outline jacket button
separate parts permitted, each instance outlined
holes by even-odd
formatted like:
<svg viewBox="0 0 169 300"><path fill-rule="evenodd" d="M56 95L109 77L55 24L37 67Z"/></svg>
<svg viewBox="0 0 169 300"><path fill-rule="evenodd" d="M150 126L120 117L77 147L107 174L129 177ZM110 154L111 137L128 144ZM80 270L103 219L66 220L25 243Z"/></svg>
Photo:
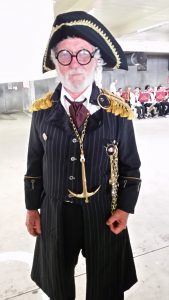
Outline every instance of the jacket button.
<svg viewBox="0 0 169 300"><path fill-rule="evenodd" d="M74 180L76 178L73 176L69 176L69 180Z"/></svg>
<svg viewBox="0 0 169 300"><path fill-rule="evenodd" d="M72 198L73 196L74 195L68 194L68 198Z"/></svg>
<svg viewBox="0 0 169 300"><path fill-rule="evenodd" d="M71 161L74 161L78 159L75 157L71 157Z"/></svg>
<svg viewBox="0 0 169 300"><path fill-rule="evenodd" d="M76 137L75 139L74 137L72 140L73 143L76 143L77 141Z"/></svg>

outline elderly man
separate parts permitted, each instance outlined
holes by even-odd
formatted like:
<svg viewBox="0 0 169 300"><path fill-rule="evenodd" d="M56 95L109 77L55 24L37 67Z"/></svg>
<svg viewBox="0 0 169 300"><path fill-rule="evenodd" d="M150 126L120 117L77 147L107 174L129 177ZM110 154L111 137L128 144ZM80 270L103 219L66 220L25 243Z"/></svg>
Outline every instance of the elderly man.
<svg viewBox="0 0 169 300"><path fill-rule="evenodd" d="M33 103L32 108L33 113L29 144L27 171L25 177L25 195L27 212L26 225L30 234L37 237L31 276L38 286L53 300L75 300L74 270L81 250L86 260L87 282L86 300L124 300L124 291L130 288L137 280L127 227L127 221L129 213L134 213L134 208L138 197L140 182L140 162L137 150L131 118L132 114L129 106L116 96L105 90L100 90L95 83L95 72L103 63L109 67L127 69L125 56L121 48L111 34L97 19L82 11L60 14L55 20L43 62L43 72L56 68L60 81L54 93L49 93Z"/></svg>

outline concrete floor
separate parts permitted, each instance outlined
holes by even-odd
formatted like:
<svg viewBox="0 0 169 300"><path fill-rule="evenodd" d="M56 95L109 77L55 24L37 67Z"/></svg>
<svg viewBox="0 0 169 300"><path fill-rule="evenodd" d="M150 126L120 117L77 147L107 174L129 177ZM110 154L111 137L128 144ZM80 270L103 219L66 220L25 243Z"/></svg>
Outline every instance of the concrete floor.
<svg viewBox="0 0 169 300"><path fill-rule="evenodd" d="M130 216L129 221L129 229L139 281L132 289L125 293L125 300L169 300L169 200L169 161L168 157L169 141L169 117L134 121L138 147L142 162L142 167L141 171L143 181L140 195L135 214ZM26 168L26 158L30 121L30 116L19 113L8 115L0 115L0 188L1 192L0 203L0 299L31 300L43 300L48 299L36 286L30 279L29 275L34 245L34 238L27 234L25 226L25 213L23 187L23 178ZM80 257L76 272L77 300L85 300L85 263L82 257Z"/></svg>

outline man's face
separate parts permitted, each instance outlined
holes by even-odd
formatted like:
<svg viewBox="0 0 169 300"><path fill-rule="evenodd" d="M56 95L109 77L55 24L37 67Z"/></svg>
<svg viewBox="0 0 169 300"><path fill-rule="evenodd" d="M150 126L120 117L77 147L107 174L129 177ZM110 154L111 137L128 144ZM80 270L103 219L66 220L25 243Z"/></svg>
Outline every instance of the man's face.
<svg viewBox="0 0 169 300"><path fill-rule="evenodd" d="M57 60L55 66L60 80L64 87L71 91L72 92L81 92L87 88L94 80L95 70L96 70L97 60L96 58L92 58L90 62L86 65L80 65L77 60L76 57L73 57L71 62L68 66L61 65ZM94 47L86 41L80 38L68 38L58 43L58 44L55 51L57 53L62 50L67 50L71 52L72 54L76 54L79 50L85 49L89 51L91 54L94 50Z"/></svg>

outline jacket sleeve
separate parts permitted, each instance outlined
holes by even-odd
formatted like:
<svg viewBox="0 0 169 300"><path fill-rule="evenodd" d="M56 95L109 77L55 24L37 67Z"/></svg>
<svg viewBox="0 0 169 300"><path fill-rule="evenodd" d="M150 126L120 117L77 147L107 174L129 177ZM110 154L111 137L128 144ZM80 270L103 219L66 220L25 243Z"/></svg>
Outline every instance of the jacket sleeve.
<svg viewBox="0 0 169 300"><path fill-rule="evenodd" d="M39 115L40 114L36 112L32 114L32 119L31 126L29 140L28 152L27 161L27 171L24 177L25 200L27 210L32 210L39 209L41 206L42 197L43 189L42 166L43 155L44 153L43 146L38 133L37 128L38 124L37 120Z"/></svg>
<svg viewBox="0 0 169 300"><path fill-rule="evenodd" d="M118 197L117 208L118 208L130 213L134 213L134 209L138 198L140 187L141 182L139 169L141 164L137 149L132 121L128 120L125 118L120 118L118 135L118 139L119 145L118 143L119 155L119 184Z"/></svg>

